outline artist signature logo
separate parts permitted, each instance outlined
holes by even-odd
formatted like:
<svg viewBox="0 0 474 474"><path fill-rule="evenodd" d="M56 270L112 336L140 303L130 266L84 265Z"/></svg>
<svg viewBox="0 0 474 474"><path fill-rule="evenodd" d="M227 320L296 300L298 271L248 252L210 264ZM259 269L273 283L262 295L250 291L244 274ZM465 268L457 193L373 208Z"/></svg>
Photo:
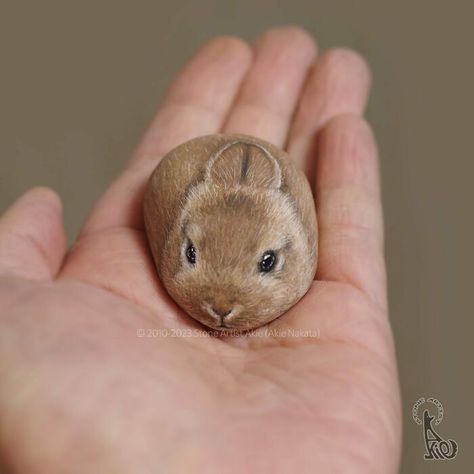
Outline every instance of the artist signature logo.
<svg viewBox="0 0 474 474"><path fill-rule="evenodd" d="M431 397L425 400L423 397L416 401L413 407L412 413L414 421L419 425L423 425L423 429L425 448L424 460L451 460L455 458L458 452L458 446L457 442L451 439L445 440L436 432L433 426L438 426L443 419L444 411L442 404L436 399ZM422 418L420 418L419 414L423 405ZM436 412L436 416L431 414L430 409Z"/></svg>

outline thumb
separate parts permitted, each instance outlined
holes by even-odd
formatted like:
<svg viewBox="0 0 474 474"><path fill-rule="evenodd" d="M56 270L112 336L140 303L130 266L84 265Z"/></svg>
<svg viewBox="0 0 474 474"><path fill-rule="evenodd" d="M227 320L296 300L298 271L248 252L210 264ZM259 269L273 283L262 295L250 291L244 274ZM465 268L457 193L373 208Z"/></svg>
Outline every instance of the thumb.
<svg viewBox="0 0 474 474"><path fill-rule="evenodd" d="M54 278L60 268L66 249L66 239L63 225L61 200L55 192L48 188L38 187L28 191L19 198L4 214L0 219L0 274L16 276L37 280L49 280Z"/></svg>

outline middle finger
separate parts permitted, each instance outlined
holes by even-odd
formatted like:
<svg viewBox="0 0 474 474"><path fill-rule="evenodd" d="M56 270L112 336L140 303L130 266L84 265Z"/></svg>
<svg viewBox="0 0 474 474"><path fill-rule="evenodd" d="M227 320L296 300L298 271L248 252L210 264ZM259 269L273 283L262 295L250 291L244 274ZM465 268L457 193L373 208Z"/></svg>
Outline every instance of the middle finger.
<svg viewBox="0 0 474 474"><path fill-rule="evenodd" d="M224 133L236 133L252 135L270 142L280 147L284 145L295 107L308 71L316 56L316 46L312 37L299 27L288 26L270 30L257 40L254 51L254 63L242 86L235 103L223 128Z"/></svg>

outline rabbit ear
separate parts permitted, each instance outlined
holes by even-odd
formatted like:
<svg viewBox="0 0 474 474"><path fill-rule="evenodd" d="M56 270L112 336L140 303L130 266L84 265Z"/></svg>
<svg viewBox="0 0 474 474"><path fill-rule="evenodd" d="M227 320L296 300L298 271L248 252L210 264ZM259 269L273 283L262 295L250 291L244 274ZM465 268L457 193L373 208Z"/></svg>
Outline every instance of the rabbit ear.
<svg viewBox="0 0 474 474"><path fill-rule="evenodd" d="M206 169L206 181L218 186L229 187L240 185L263 188L280 188L282 179L280 166L278 162L270 153L266 148L258 144L246 142L240 140L227 144L216 152L209 160Z"/></svg>

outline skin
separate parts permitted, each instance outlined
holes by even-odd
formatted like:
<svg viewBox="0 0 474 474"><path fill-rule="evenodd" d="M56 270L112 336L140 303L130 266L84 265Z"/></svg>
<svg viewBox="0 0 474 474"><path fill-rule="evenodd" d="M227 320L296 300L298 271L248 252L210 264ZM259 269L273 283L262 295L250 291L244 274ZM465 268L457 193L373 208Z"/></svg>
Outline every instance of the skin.
<svg viewBox="0 0 474 474"><path fill-rule="evenodd" d="M74 247L66 253L60 201L51 190L35 189L22 196L0 219L0 454L5 472L24 473L157 473L325 472L390 473L398 470L400 450L400 403L395 356L387 309L382 222L376 148L370 128L361 117L366 103L370 79L365 61L349 50L331 50L317 58L314 40L300 28L288 27L268 31L251 47L236 38L218 38L205 45L189 62L171 86L156 117L129 164L95 205ZM159 284L146 244L140 210L146 180L159 158L176 145L192 137L221 131L256 135L286 149L306 171L314 187L319 223L319 261L317 279L307 294L292 310L266 327L274 332L233 338L192 337L137 337L137 329L201 329L178 309ZM284 336L284 330L315 331L320 337Z"/></svg>

